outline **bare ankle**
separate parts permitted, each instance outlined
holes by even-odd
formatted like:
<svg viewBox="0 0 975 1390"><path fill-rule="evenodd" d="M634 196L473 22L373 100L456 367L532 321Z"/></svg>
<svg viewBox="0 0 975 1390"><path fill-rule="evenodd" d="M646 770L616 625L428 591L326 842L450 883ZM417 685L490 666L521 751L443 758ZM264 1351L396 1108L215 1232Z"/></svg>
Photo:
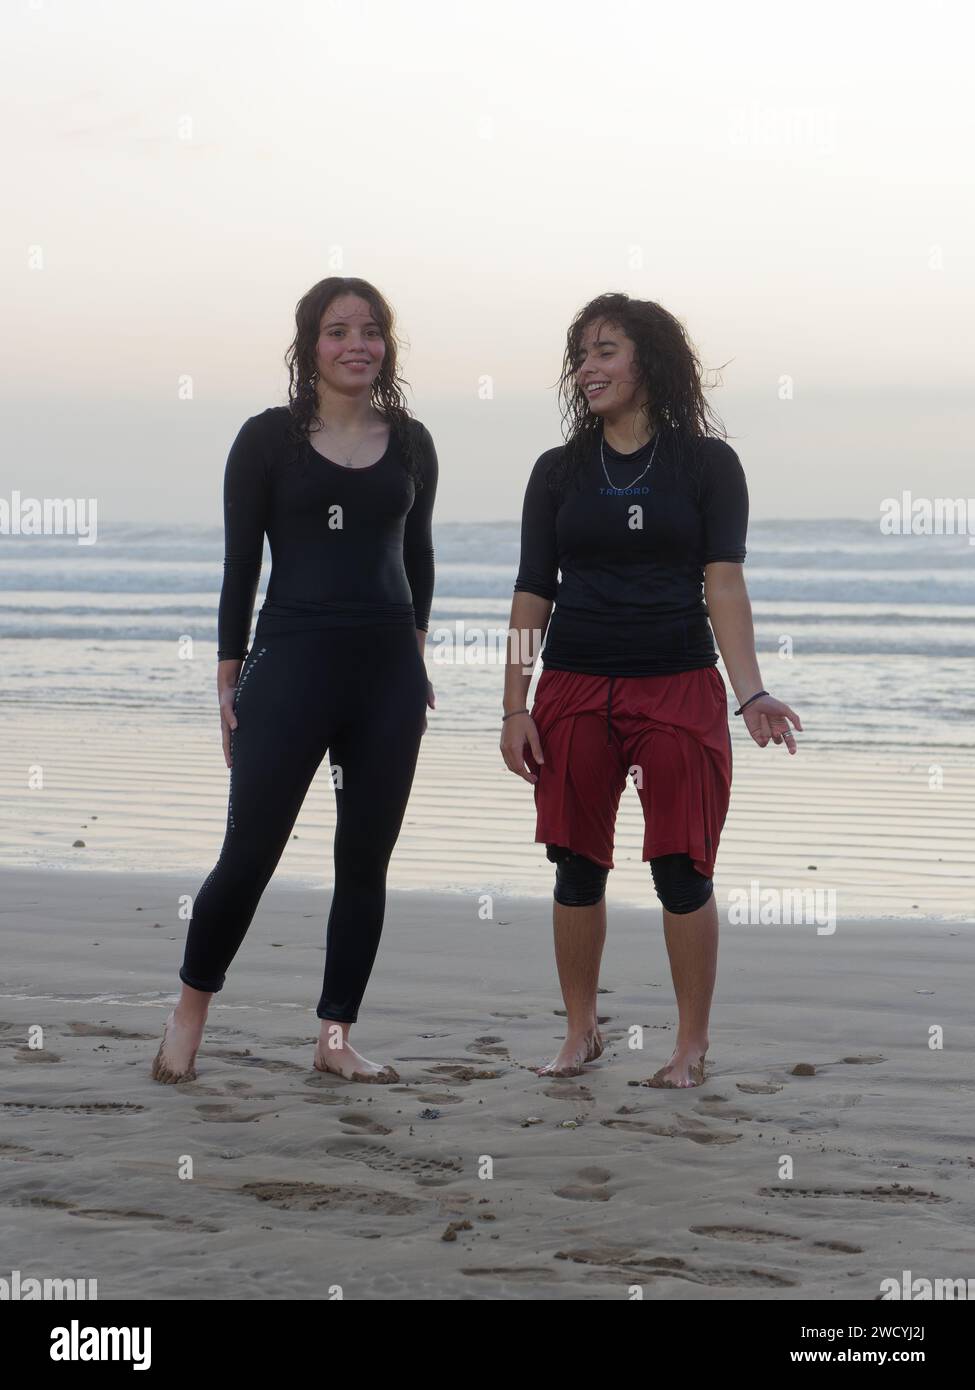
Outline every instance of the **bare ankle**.
<svg viewBox="0 0 975 1390"><path fill-rule="evenodd" d="M187 1027L199 1026L206 1021L208 1010L208 1002L201 1006L195 1005L188 1006L183 1000L174 1007L173 1016L177 1024Z"/></svg>
<svg viewBox="0 0 975 1390"><path fill-rule="evenodd" d="M334 1049L339 1049L349 1045L349 1025L336 1020L323 1019L321 1025L319 1039L322 1046Z"/></svg>
<svg viewBox="0 0 975 1390"><path fill-rule="evenodd" d="M566 1014L566 1024L567 1034L573 1036L583 1036L594 1032L597 1026L595 1012L576 1013Z"/></svg>

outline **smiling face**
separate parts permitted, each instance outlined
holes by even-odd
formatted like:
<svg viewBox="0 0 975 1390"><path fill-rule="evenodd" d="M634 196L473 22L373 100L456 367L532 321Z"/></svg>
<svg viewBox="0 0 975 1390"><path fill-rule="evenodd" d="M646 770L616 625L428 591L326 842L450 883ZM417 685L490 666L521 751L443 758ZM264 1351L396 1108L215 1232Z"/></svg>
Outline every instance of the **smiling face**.
<svg viewBox="0 0 975 1390"><path fill-rule="evenodd" d="M358 295L344 294L333 299L322 315L316 352L316 363L322 385L347 395L370 394L373 383L381 368L386 349L382 331L368 302Z"/></svg>
<svg viewBox="0 0 975 1390"><path fill-rule="evenodd" d="M575 366L576 382L588 401L590 412L600 416L617 416L635 411L647 398L639 377L634 343L619 326L604 320L588 324L583 330Z"/></svg>

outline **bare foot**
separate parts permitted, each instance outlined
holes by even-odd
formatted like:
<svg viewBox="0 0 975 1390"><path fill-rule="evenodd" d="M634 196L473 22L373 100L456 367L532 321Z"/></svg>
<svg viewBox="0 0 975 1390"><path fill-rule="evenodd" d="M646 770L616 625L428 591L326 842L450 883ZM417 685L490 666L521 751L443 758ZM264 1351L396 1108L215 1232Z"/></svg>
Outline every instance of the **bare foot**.
<svg viewBox="0 0 975 1390"><path fill-rule="evenodd" d="M582 1075L584 1065L597 1059L603 1051L603 1041L597 1024L583 1033L572 1033L568 1034L556 1058L545 1066L533 1069L538 1076L547 1077L568 1077Z"/></svg>
<svg viewBox="0 0 975 1390"><path fill-rule="evenodd" d="M196 1079L195 1060L197 1051L202 1041L205 1024L205 1018L195 1022L188 1022L180 1016L177 1008L170 1013L164 1026L163 1039L152 1065L152 1078L164 1084L173 1084Z"/></svg>
<svg viewBox="0 0 975 1390"><path fill-rule="evenodd" d="M706 1042L703 1047L699 1044L693 1044L677 1047L669 1063L659 1069L652 1077L638 1083L643 1086L659 1088L690 1088L703 1085L705 1080L705 1058L709 1047Z"/></svg>
<svg viewBox="0 0 975 1390"><path fill-rule="evenodd" d="M333 1047L320 1038L315 1050L314 1067L318 1071L342 1076L351 1081L387 1084L401 1080L398 1074L392 1066L377 1064L365 1058L355 1050L346 1039L340 1047Z"/></svg>

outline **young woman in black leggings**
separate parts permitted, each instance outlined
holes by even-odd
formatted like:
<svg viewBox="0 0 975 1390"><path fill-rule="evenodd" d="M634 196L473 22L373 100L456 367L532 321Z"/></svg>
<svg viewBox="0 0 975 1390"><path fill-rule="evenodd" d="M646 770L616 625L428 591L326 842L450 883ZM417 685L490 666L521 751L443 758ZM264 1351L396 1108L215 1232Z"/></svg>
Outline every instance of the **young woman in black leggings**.
<svg viewBox="0 0 975 1390"><path fill-rule="evenodd" d="M435 705L423 658L434 580L431 521L438 474L436 450L425 426L408 417L397 374L392 312L380 294L364 280L332 277L314 286L297 305L295 338L289 350L290 402L247 419L229 452L224 489L226 552L218 621L218 684L225 759L231 770L226 833L219 860L196 895L182 963L180 1000L168 1019L152 1075L163 1083L192 1079L210 1000L224 980L293 828L311 781L327 751L335 790L334 888L327 927L324 979L316 1013L323 1023L313 1065L357 1081L398 1081L397 1072L363 1057L348 1043L378 948L384 918L386 873L410 792L428 707ZM273 566L251 649L247 643L267 533Z"/></svg>

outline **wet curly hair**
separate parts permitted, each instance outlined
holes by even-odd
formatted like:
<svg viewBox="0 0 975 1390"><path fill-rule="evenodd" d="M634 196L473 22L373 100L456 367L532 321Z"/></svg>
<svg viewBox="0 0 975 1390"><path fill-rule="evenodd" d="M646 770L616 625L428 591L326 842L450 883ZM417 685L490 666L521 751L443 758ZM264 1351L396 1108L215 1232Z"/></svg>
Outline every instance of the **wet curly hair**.
<svg viewBox="0 0 975 1390"><path fill-rule="evenodd" d="M330 276L316 283L299 300L295 309L295 333L284 358L289 374L289 437L296 448L306 441L312 424L322 427L313 375L316 371L317 346L322 316L334 300L341 295L353 294L367 301L384 340L385 353L382 365L372 385L371 403L387 417L400 445L406 469L418 489L424 484L417 456L415 424L402 389L410 384L398 373L397 356L399 344L396 334L394 313L384 296L370 283L358 277Z"/></svg>
<svg viewBox="0 0 975 1390"><path fill-rule="evenodd" d="M568 329L561 376L557 383L562 411L562 431L565 445L547 471L547 485L560 496L572 480L578 485L579 475L602 431L602 420L590 411L587 399L575 380L584 330L594 322L602 321L620 328L635 344L635 360L641 383L646 387L649 402L643 408L649 422L671 432L679 454L682 446L708 436L726 439L724 427L705 399L701 364L681 322L658 303L636 299L619 292L609 292L592 299L577 312Z"/></svg>

